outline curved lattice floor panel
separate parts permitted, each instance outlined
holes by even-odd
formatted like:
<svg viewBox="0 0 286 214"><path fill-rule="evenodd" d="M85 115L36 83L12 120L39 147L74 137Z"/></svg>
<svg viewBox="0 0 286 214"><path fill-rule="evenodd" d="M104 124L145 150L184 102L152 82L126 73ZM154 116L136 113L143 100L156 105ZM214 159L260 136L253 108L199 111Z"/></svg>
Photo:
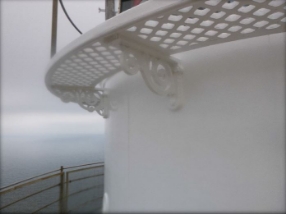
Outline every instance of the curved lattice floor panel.
<svg viewBox="0 0 286 214"><path fill-rule="evenodd" d="M286 0L199 0L164 1L160 0L154 1L150 0L111 19L82 36L56 55L51 61L46 78L46 85L51 92L66 102L76 102L89 111L96 111L106 117L105 105L103 101L104 91L102 87L94 88L105 79L123 70L129 74L133 74L140 70L148 87L156 93L170 96L178 96L176 82L173 78L178 70L182 71L182 68L178 69L178 61L171 56L174 54L211 45L276 33L285 32L286 19L285 15L286 9ZM165 78L161 73L160 65L166 73Z"/></svg>

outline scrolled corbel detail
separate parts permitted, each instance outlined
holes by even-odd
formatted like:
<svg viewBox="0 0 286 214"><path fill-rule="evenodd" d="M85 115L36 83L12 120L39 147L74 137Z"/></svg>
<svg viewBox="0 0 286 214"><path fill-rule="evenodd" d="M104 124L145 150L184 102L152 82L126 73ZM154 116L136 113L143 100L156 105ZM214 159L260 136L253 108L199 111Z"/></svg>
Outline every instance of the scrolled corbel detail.
<svg viewBox="0 0 286 214"><path fill-rule="evenodd" d="M134 75L140 71L145 83L152 92L159 95L163 96L167 96L170 100L170 109L175 110L181 108L183 105L184 100L183 97L183 81L182 77L183 73L183 69L179 63L171 58L157 56L149 52L140 51L133 48L120 43L120 48L122 51L120 62L123 69L126 74L130 75Z"/></svg>
<svg viewBox="0 0 286 214"><path fill-rule="evenodd" d="M60 89L58 88L54 90L57 95L62 101L66 103L70 102L74 102L78 104L84 109L90 112L92 112L96 111L97 113L105 118L107 118L109 114L107 102L107 97L103 90L87 89Z"/></svg>

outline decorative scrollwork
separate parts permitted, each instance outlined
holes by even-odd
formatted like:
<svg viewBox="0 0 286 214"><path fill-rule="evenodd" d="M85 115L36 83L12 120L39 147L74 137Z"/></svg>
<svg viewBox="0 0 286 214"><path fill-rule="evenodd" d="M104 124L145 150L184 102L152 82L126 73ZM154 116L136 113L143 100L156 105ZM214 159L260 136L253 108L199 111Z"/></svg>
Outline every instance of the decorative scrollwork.
<svg viewBox="0 0 286 214"><path fill-rule="evenodd" d="M77 103L84 109L90 112L96 111L97 113L105 118L109 117L108 116L108 113L107 98L103 91L103 90L84 89L70 90L58 89L60 88L56 89L55 88L55 93L60 97L62 101L67 103L69 102L73 102Z"/></svg>
<svg viewBox="0 0 286 214"><path fill-rule="evenodd" d="M139 58L141 57L137 55L139 54L137 53L132 53L130 49L124 46L122 46L122 53L120 59L121 66L125 70L123 71L129 75L133 75L139 72L140 68L139 69L138 56Z"/></svg>
<svg viewBox="0 0 286 214"><path fill-rule="evenodd" d="M166 60L161 57L152 55L152 54L141 51L138 51L124 45L121 45L122 54L121 57L121 65L126 74L133 75L140 71L143 78L146 84L150 90L159 95L168 96L171 100L171 109L176 109L180 108L183 104L182 75L182 69L178 63L170 59Z"/></svg>
<svg viewBox="0 0 286 214"><path fill-rule="evenodd" d="M176 88L174 90L174 94L172 94L168 95L168 96L170 100L170 108L174 110L175 110L179 109L183 107L185 101L184 97L183 84L183 70L181 66L179 65L177 65L174 70L174 76L175 84L174 84Z"/></svg>
<svg viewBox="0 0 286 214"><path fill-rule="evenodd" d="M155 58L151 56L146 54L142 54L142 59L140 67L142 76L146 84L149 88L150 90L159 95L165 96L167 95L174 94L174 76L171 67L165 62L158 58Z"/></svg>

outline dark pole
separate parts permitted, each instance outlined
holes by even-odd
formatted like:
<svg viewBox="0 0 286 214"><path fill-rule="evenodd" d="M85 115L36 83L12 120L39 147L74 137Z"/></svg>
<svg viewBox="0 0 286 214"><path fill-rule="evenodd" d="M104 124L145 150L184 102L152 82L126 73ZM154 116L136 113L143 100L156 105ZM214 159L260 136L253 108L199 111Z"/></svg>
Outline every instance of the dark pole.
<svg viewBox="0 0 286 214"><path fill-rule="evenodd" d="M52 17L52 22L51 43L51 57L53 57L56 52L57 38L57 26L58 10L58 0L53 0Z"/></svg>
<svg viewBox="0 0 286 214"><path fill-rule="evenodd" d="M114 16L115 16L115 5L114 0L105 0L105 19L107 20Z"/></svg>
<svg viewBox="0 0 286 214"><path fill-rule="evenodd" d="M59 198L59 213L65 213L65 209L64 196L64 170L63 166L61 166L60 171L61 172L60 179L60 183L59 187L60 185Z"/></svg>

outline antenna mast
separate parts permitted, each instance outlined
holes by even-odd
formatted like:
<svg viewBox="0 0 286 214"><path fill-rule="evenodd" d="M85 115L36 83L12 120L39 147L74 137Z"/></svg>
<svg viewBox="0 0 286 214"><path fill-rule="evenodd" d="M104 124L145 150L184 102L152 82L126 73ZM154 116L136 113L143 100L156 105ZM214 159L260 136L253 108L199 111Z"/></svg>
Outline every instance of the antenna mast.
<svg viewBox="0 0 286 214"><path fill-rule="evenodd" d="M113 17L114 15L115 17L115 0L105 0L105 19L107 20Z"/></svg>
<svg viewBox="0 0 286 214"><path fill-rule="evenodd" d="M56 52L57 40L57 26L58 10L58 0L53 0L52 13L52 24L51 41L51 52L50 54L52 58Z"/></svg>

